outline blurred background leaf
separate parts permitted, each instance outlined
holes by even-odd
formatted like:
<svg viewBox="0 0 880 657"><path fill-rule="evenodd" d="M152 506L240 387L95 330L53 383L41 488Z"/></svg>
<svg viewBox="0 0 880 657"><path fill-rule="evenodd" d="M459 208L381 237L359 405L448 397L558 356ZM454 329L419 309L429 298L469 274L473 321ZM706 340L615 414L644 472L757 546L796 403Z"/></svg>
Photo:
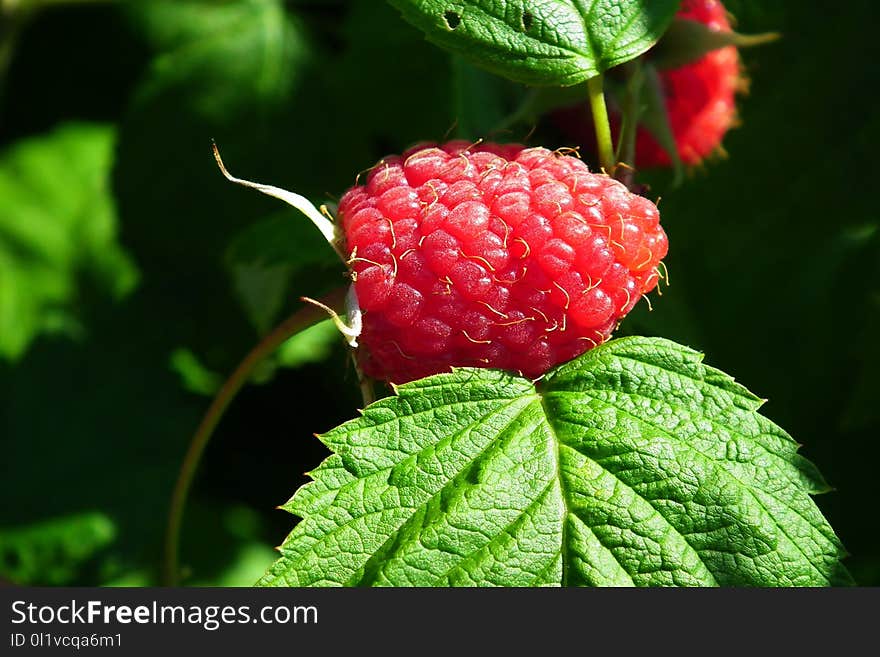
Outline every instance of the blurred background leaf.
<svg viewBox="0 0 880 657"><path fill-rule="evenodd" d="M0 156L0 358L14 359L22 354L34 337L41 333L64 333L75 337L83 332L76 313L79 279L86 276L92 284L113 299L119 299L133 289L137 276L134 267L116 241L116 215L109 187L109 171L112 160L113 129L106 125L66 124L46 136L21 141Z"/></svg>
<svg viewBox="0 0 880 657"><path fill-rule="evenodd" d="M226 252L226 262L234 289L246 315L259 333L264 334L274 325L286 300L297 295L291 284L297 275L303 277L318 268L331 269L338 266L338 257L309 220L297 211L288 209L274 214L247 227L234 237Z"/></svg>
<svg viewBox="0 0 880 657"><path fill-rule="evenodd" d="M78 512L70 515L10 529L0 530L0 566L5 577L15 582L40 582L46 585L64 585L76 577L78 573L88 566L99 567L96 562L102 549L114 541L116 528L113 522L101 513Z"/></svg>

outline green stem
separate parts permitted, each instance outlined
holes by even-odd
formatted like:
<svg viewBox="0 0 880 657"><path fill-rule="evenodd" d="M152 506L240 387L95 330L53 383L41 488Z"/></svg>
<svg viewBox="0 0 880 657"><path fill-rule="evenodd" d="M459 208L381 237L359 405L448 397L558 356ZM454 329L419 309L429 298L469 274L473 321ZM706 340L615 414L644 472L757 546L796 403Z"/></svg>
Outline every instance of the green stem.
<svg viewBox="0 0 880 657"><path fill-rule="evenodd" d="M587 84L591 109L595 128L600 166L610 175L613 174L615 163L610 126L603 89L603 76L600 74L588 80Z"/></svg>
<svg viewBox="0 0 880 657"><path fill-rule="evenodd" d="M256 366L292 336L326 318L326 312L312 304L300 309L270 332L251 350L225 382L213 400L191 440L185 456L172 494L164 547L163 582L165 586L174 586L178 584L180 535L187 497L202 455L214 431L228 406L247 381ZM345 290L341 288L321 300L326 306L344 312Z"/></svg>

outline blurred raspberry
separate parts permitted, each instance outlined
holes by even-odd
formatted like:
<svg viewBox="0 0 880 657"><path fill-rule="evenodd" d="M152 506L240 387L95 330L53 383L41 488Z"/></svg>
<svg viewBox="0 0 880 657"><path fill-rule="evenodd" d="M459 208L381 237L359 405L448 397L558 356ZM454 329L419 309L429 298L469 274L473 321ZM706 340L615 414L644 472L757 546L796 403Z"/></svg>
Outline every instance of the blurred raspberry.
<svg viewBox="0 0 880 657"><path fill-rule="evenodd" d="M694 62L676 69L661 72L660 77L672 131L682 162L690 165L697 164L720 148L723 137L736 121L735 95L741 84L740 62L736 47L728 46L710 52ZM676 17L698 21L717 31L730 31L731 27L722 3L717 0L684 0ZM669 155L645 129L639 129L637 136L637 163L639 167L669 166L671 162Z"/></svg>
<svg viewBox="0 0 880 657"><path fill-rule="evenodd" d="M673 136L682 162L687 165L697 165L714 152L722 152L721 143L725 134L736 122L735 97L743 82L739 57L736 47L728 46L710 52L693 62L676 69L659 71L660 84ZM712 30L730 31L731 27L724 6L717 0L684 0L676 18L693 20L705 24ZM555 122L571 139L592 149L595 141L591 116L585 102L583 106L564 109L554 113ZM647 130L641 127L637 130L635 167L646 168L672 165L670 156ZM618 136L621 122L620 115L612 109L610 119L615 140Z"/></svg>

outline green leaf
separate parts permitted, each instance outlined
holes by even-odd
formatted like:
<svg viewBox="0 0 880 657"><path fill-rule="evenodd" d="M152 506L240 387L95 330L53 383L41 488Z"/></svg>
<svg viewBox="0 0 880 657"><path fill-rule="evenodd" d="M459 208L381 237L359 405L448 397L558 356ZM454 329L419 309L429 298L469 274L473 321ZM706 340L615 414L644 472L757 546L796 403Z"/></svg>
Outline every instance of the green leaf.
<svg viewBox="0 0 880 657"><path fill-rule="evenodd" d="M658 338L622 338L603 345L550 373L537 387L525 379L493 370L462 369L400 386L395 396L369 406L361 417L320 436L333 453L283 508L303 518L280 548L282 555L259 584L301 586L358 585L435 586L464 585L809 586L847 583L849 576L840 564L843 547L809 496L828 489L815 467L796 453L797 445L785 432L757 413L762 401L721 371L703 365L701 353Z"/></svg>
<svg viewBox="0 0 880 657"><path fill-rule="evenodd" d="M14 359L20 356L36 336L42 333L60 332L75 336L81 332L76 306L83 287L90 282L112 298L120 299L134 287L137 276L135 268L116 241L116 214L108 183L114 144L114 132L109 126L89 124L66 124L48 134L21 141L0 156L0 359Z"/></svg>
<svg viewBox="0 0 880 657"><path fill-rule="evenodd" d="M706 54L714 50L728 46L747 48L772 42L780 38L780 34L773 32L751 35L742 34L729 30L712 29L706 24L690 19L676 18L672 22L666 32L651 52L650 59L658 69L675 69L700 59Z"/></svg>
<svg viewBox="0 0 880 657"><path fill-rule="evenodd" d="M171 354L169 364L170 368L179 375L182 387L187 391L197 394L212 396L217 393L223 382L222 376L208 369L191 350L182 347L174 350Z"/></svg>
<svg viewBox="0 0 880 657"><path fill-rule="evenodd" d="M232 0L220 3L206 0L150 0L130 5L127 9L140 26L145 36L160 52L152 64L141 94L151 97L173 91L180 92L187 108L215 121L221 121L231 113L258 102L267 103L281 101L289 94L296 79L297 65L304 55L299 34L286 17L282 3L275 0Z"/></svg>
<svg viewBox="0 0 880 657"><path fill-rule="evenodd" d="M42 585L64 585L81 572L86 565L102 550L112 543L117 534L116 527L110 518L99 512L80 512L12 528L0 528L0 576L19 585L37 584Z"/></svg>
<svg viewBox="0 0 880 657"><path fill-rule="evenodd" d="M635 58L650 48L664 32L678 8L679 0L657 0L647 3L637 0L543 0L539 2L523 0L389 0L402 14L405 19L424 32L429 41L468 58L476 64L498 74L526 84L567 86L583 82L610 68Z"/></svg>
<svg viewBox="0 0 880 657"><path fill-rule="evenodd" d="M310 363L320 362L326 359L335 347L343 344L342 336L332 321L328 319L300 332L288 340L280 347L274 358L281 367L294 368Z"/></svg>

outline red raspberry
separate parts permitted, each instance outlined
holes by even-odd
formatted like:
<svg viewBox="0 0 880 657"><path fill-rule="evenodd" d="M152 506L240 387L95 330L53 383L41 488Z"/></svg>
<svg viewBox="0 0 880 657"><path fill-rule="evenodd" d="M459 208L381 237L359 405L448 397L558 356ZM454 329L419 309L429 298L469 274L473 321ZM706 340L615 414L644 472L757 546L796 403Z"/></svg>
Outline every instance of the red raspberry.
<svg viewBox="0 0 880 657"><path fill-rule="evenodd" d="M736 47L729 46L709 52L698 60L676 69L661 72L660 76L672 131L682 163L691 165L700 163L704 158L720 148L723 137L736 121L735 95L741 84L740 62ZM717 31L730 31L731 27L724 7L718 0L684 0L676 17L698 21ZM648 131L640 129L637 134L636 152L638 167L669 166L671 161L669 156Z"/></svg>
<svg viewBox="0 0 880 657"><path fill-rule="evenodd" d="M672 132L682 163L689 165L698 164L709 155L720 150L723 137L736 121L735 95L742 86L740 60L735 46L729 46L709 52L698 60L676 69L660 71L659 77ZM676 17L697 21L719 31L730 31L731 27L722 3L717 0L684 0ZM557 111L554 115L557 125L575 140L588 146L596 143L589 111L583 106ZM640 127L637 132L636 145L636 167L643 168L672 165L670 157L647 130ZM613 111L610 118L615 139L619 136L620 115Z"/></svg>
<svg viewBox="0 0 880 657"><path fill-rule="evenodd" d="M370 171L365 185L354 186L340 199L339 210L356 291L363 314L360 360L365 373L375 378L401 383L460 366L491 367L514 370L534 378L606 340L621 319L658 281L657 265L667 252L667 240L655 205L606 175L592 174L581 160L540 148L491 144L470 147L465 141L436 146L422 146L384 160Z"/></svg>

